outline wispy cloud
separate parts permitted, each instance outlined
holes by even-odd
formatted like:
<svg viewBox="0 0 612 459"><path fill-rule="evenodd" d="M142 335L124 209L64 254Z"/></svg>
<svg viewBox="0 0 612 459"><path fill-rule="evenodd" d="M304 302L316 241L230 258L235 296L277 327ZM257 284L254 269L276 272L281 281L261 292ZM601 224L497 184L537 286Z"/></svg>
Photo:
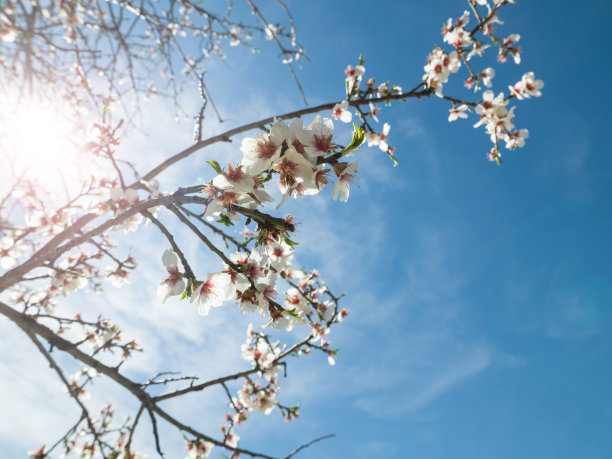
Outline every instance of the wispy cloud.
<svg viewBox="0 0 612 459"><path fill-rule="evenodd" d="M474 377L485 370L492 363L492 355L486 346L475 345L474 347L465 350L452 352L452 356L445 361L434 363L430 361L430 365L417 365L407 368L401 364L402 368L397 368L397 374L391 376L392 387L384 387L384 392L380 395L366 396L360 397L355 404L370 415L378 417L401 416L423 409L464 381ZM383 371L378 372L378 378L384 381L388 376L389 371ZM418 378L409 375L417 370L420 374ZM392 366L393 362L387 362Z"/></svg>
<svg viewBox="0 0 612 459"><path fill-rule="evenodd" d="M69 400L59 379L55 376L44 358L27 338L23 332L3 318L0 322L0 329L3 337L0 341L0 351L3 357L0 363L0 388L3 394L0 422L0 444L12 446L15 454L22 454L25 450L38 448L44 441L60 437L69 426L57 422L57 418L74 419L78 418L79 408Z"/></svg>
<svg viewBox="0 0 612 459"><path fill-rule="evenodd" d="M355 313L349 318L358 324L358 328L347 334L340 332L342 344L349 349L346 356L348 366L334 384L343 385L345 392L356 399L356 405L371 416L399 416L423 410L460 384L482 373L496 360L496 353L491 343L472 337L465 332L467 307L460 299L460 293L465 281L459 273L456 263L461 259L454 244L455 234L451 231L435 231L423 228L414 244L419 249L408 257L400 277L401 281L390 294L386 295L362 288L353 293L356 300ZM341 366L344 351L338 360Z"/></svg>

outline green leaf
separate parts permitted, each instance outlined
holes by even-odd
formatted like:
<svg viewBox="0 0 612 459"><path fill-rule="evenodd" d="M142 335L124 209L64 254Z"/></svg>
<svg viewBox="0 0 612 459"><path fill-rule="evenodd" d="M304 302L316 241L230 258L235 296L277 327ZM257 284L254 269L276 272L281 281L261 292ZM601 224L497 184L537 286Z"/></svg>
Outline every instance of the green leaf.
<svg viewBox="0 0 612 459"><path fill-rule="evenodd" d="M271 180L272 176L272 175L269 171L266 177L261 177L259 180L260 183L265 183Z"/></svg>
<svg viewBox="0 0 612 459"><path fill-rule="evenodd" d="M364 131L360 127L353 123L354 128L353 137L350 144L344 149L337 153L343 156L353 151L356 151L363 142L365 137L364 136Z"/></svg>
<svg viewBox="0 0 612 459"><path fill-rule="evenodd" d="M188 279L187 285L185 290L181 296L180 301L181 299L181 301L189 296L192 290L192 280L190 279Z"/></svg>
<svg viewBox="0 0 612 459"><path fill-rule="evenodd" d="M301 319L301 318L296 312L296 308L294 308L290 310L285 310L284 313L296 318Z"/></svg>
<svg viewBox="0 0 612 459"><path fill-rule="evenodd" d="M283 234L281 237L282 237L283 241L287 244L292 247L300 244L298 243L293 241L287 236Z"/></svg>
<svg viewBox="0 0 612 459"><path fill-rule="evenodd" d="M234 224L232 220L226 215L225 214L221 214L219 220L217 220L217 223L220 223L225 225L229 227L230 226L234 226Z"/></svg>
<svg viewBox="0 0 612 459"><path fill-rule="evenodd" d="M214 160L208 160L210 161L206 161L215 171L218 174L223 174L223 170L220 166L218 162Z"/></svg>

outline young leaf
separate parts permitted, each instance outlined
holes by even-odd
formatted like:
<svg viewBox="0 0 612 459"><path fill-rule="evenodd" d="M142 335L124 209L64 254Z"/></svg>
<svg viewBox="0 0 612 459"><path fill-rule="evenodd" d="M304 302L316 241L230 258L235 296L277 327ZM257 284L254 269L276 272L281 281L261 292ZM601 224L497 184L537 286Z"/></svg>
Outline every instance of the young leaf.
<svg viewBox="0 0 612 459"><path fill-rule="evenodd" d="M296 308L294 308L290 310L285 310L284 313L296 318L301 319L301 318L296 312Z"/></svg>
<svg viewBox="0 0 612 459"><path fill-rule="evenodd" d="M230 226L234 226L234 224L230 218L226 215L225 214L221 214L219 220L216 221L219 223L221 223L229 227Z"/></svg>
<svg viewBox="0 0 612 459"><path fill-rule="evenodd" d="M300 244L298 243L293 241L287 236L283 234L284 235L281 235L282 238L285 243L292 247Z"/></svg>
<svg viewBox="0 0 612 459"><path fill-rule="evenodd" d="M345 148L337 153L343 156L353 151L356 151L361 144L363 143L364 139L364 133L362 129L354 123L353 124L354 128L353 137L350 144Z"/></svg>
<svg viewBox="0 0 612 459"><path fill-rule="evenodd" d="M223 171L219 164L216 160L208 160L210 161L206 161L215 171L218 174L223 174Z"/></svg>
<svg viewBox="0 0 612 459"><path fill-rule="evenodd" d="M259 178L259 182L263 184L271 180L272 176L272 175L269 171L267 175L268 176Z"/></svg>

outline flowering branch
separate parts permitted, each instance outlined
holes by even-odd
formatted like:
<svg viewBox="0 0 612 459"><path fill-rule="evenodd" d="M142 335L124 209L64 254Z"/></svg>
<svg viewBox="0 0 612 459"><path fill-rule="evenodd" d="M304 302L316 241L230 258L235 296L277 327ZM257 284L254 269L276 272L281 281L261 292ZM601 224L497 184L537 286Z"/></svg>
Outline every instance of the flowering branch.
<svg viewBox="0 0 612 459"><path fill-rule="evenodd" d="M274 181L282 196L276 211L290 199L308 198L332 185L331 198L346 202L358 177L359 161L353 156L364 143L380 148L397 164L395 148L389 144L390 123L377 128L382 108L396 101L436 97L450 104L448 121L454 121L474 112L494 144L488 159L501 164L500 141L510 150L524 145L529 131L514 128L514 108L508 103L540 96L543 83L529 71L504 94L487 89L478 97L446 94L447 82L464 67L466 89L492 88L495 69L479 69L473 60L491 46L498 48L498 60L520 62L519 35L497 36L498 10L512 0L468 0L470 9L456 19L450 18L442 28L444 46L435 46L425 65L422 80L408 91L387 82L378 85L374 78L365 79L365 59L345 68L345 99L258 120L201 140L202 123L208 106L222 119L204 82L203 59L210 53L222 56L221 41L253 48L252 33L274 41L307 103L292 64L305 53L298 43L292 17L282 0L276 6L284 10L289 26L268 23L260 2L245 0L260 26L233 21L229 11L216 14L189 0L172 1L163 12L155 2L41 2L30 5L19 2L0 7L0 38L6 45L0 51L0 71L13 76L11 85L30 90L41 83L43 96L64 96L77 111L94 106L102 113L82 153L113 172L113 177L89 178L73 189L63 180L66 203L60 206L55 198L23 173L8 182L6 195L0 201L0 267L6 271L0 278L0 313L22 329L43 355L83 412L78 422L49 450L42 448L31 456L44 457L60 444L85 456L138 457L131 447L135 431L145 409L151 421L156 452L163 457L158 420L162 418L184 434L189 459L205 459L216 445L236 459L240 454L267 458L271 456L239 447L238 426L258 412L267 415L276 409L287 421L298 418L299 408L277 400L282 376L287 376L287 358L320 351L333 366L338 353L329 340L331 328L349 315L316 271L297 270L294 265L296 217L275 215L265 204L274 201L269 188ZM120 228L126 233L140 229L143 218L151 221L169 245L160 258L167 273L158 286L157 297L162 303L172 296L190 300L202 316L232 300L241 314L258 313L266 321L260 332L249 326L240 354L249 367L205 382L194 377L160 371L142 383L130 380L119 368L139 347L137 340L123 341L119 327L106 318L69 317L55 311L59 298L86 287L99 292L104 278L121 287L137 264L132 255L120 256L109 235ZM175 99L185 82L197 79L202 105L196 119L195 144L172 155L141 177L133 164L117 156L124 122L111 118L112 107L119 101L129 126L132 118L125 93L134 91L134 103L160 91L145 81L157 62L168 81L166 89ZM241 161L223 167L215 160L206 161L216 172L207 183L163 193L156 178L171 166L205 148L256 129L257 133L240 141ZM201 431L161 408L162 402L217 386L227 397L226 424L221 426L222 440ZM100 373L130 392L140 402L136 417L112 428L113 410L109 404L100 410L100 419L93 419L85 402L88 384ZM181 237L196 239L218 258L218 268L206 274L194 272L183 242L156 215L164 207L189 231ZM88 367L67 378L52 351L63 351ZM270 330L288 330L303 327L302 339L290 345L274 339ZM346 123L355 121L351 140L337 140L334 122L324 114ZM191 57L182 38L189 34L198 36L203 56ZM245 219L244 241L225 230ZM287 458L330 436L323 436L294 449ZM54 57L47 62L37 50L43 43ZM186 79L175 82L177 60L181 62ZM56 52L75 59L51 65ZM116 365L102 363L101 354L113 354ZM108 83L109 92L103 96L98 89L100 81ZM215 246L208 231L222 239L225 246ZM129 88L122 91L118 78L127 80ZM163 387L163 393L151 396L152 387ZM466 28L472 14L478 22L470 29ZM316 113L309 124L301 118ZM128 185L130 174L137 180Z"/></svg>

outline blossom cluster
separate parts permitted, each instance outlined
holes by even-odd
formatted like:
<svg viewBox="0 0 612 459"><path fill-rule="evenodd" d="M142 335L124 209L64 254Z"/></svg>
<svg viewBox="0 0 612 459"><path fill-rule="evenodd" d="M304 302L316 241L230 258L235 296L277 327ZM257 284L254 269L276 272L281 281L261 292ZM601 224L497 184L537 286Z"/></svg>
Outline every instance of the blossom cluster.
<svg viewBox="0 0 612 459"><path fill-rule="evenodd" d="M298 418L298 406L289 407L282 405L277 398L280 386L278 374L285 356L306 353L314 348L326 354L330 365L334 365L337 351L331 348L328 338L331 324L340 322L349 312L345 309L338 310L338 301L329 291L315 269L309 273L293 269L293 247L283 241L269 241L260 249L255 247L248 252L241 251L230 254L225 270L209 274L206 282L196 281L190 297L192 302L197 302L199 314L208 314L211 307L221 306L225 300L235 299L239 310L244 314L254 312L269 318L264 328L270 327L289 330L295 326L311 326L308 338L299 346L289 349L278 341L272 342L268 334L253 331L252 325L248 326L246 343L242 345L242 358L250 363L259 380L253 374L245 376L243 384L236 396L229 399L230 412L225 416L230 425L221 425L225 445L231 449L237 446L239 439L234 427L249 419L254 411L268 415L277 407L287 421ZM158 294L161 300L180 293L187 286L178 267L179 257L168 249L163 255L162 260L169 275L159 286ZM188 457L207 457L212 447L211 443L195 439L187 442ZM275 302L277 283L281 278L291 286L285 291L285 299L282 305ZM245 229L245 245L258 239L257 234Z"/></svg>
<svg viewBox="0 0 612 459"><path fill-rule="evenodd" d="M9 236L5 236L0 239L0 268L7 270L12 268L17 264L17 260L21 254L20 248L15 245L15 240Z"/></svg>
<svg viewBox="0 0 612 459"><path fill-rule="evenodd" d="M293 258L293 248L284 241L267 243L262 249L254 248L249 252L233 252L229 257L230 265L226 264L224 270L207 274L207 281L194 281L190 294L178 266L178 257L170 249L163 252L162 261L169 275L158 286L158 297L163 303L169 296L189 295L190 301L196 303L199 315L208 315L212 307L222 306L226 301L235 300L240 312L244 314L256 312L263 317L270 317L267 325L275 328L289 330L296 326L310 324L313 328L313 336L322 337L328 330L323 324L335 318L336 312L333 301L324 297L328 291L315 269L308 274L294 268L291 262ZM277 282L281 277L292 286L286 290L286 298L282 305L273 301L277 296Z"/></svg>
<svg viewBox="0 0 612 459"><path fill-rule="evenodd" d="M473 66L468 63L475 56L481 56L490 45L476 37L479 31L499 47L498 60L504 63L510 55L516 64L521 63L521 49L517 44L520 39L519 34L511 34L504 38L499 38L495 33L495 24L501 24L496 11L504 4L513 2L506 0L495 0L492 7L486 0L478 0L476 5L486 8L486 14L481 15L473 4L478 20L478 25L471 30L467 28L471 14L466 10L458 19L449 18L442 30L444 42L454 48L449 52L437 46L428 58L423 79L426 86L438 96L452 102L448 120L452 122L460 118L468 118L468 112L473 109L480 118L474 127L484 126L494 146L487 154L489 160L501 163L501 155L498 144L503 140L506 148L512 150L518 147L523 147L529 134L526 129L516 129L513 123L515 107L506 108L511 97L520 100L531 97L540 97L543 81L535 79L533 72L526 73L519 82L510 87L510 96L506 98L502 92L496 96L492 90L484 91L481 101L467 102L446 96L443 92L443 86L448 80L450 75L459 71L463 61L471 75L465 80L465 87L477 91L484 87L491 88L495 70L490 67L478 72L474 71Z"/></svg>
<svg viewBox="0 0 612 459"><path fill-rule="evenodd" d="M85 414L88 420L88 428L82 427L72 429L63 440L61 447L63 448L62 457L74 454L82 458L90 459L103 456L102 447L108 448L105 457L128 457L126 447L129 436L129 430L125 425L119 429L111 428L115 417L115 410L111 404L104 404L98 411L95 417L90 415L89 410ZM28 452L28 458L33 459L44 459L51 451L44 447ZM93 369L85 369L71 378L70 382L72 386L74 377L91 374L93 378L97 375ZM142 454L132 449L129 455L130 459L147 459L147 455ZM87 400L79 395L82 400Z"/></svg>
<svg viewBox="0 0 612 459"><path fill-rule="evenodd" d="M454 51L447 53L440 48L436 48L428 58L427 60L427 64L424 68L426 73L423 77L427 87L433 89L437 95L441 95L442 93L443 84L447 82L451 73L456 73L461 65L457 51Z"/></svg>
<svg viewBox="0 0 612 459"><path fill-rule="evenodd" d="M213 180L211 185L205 190L212 199L206 210L205 217L211 221L223 213L232 219L239 220L240 217L230 209L233 204L252 208L274 199L264 190L265 183L272 174L278 175L278 186L283 196L279 208L291 197L295 198L314 195L320 191L332 180L331 175L330 163L325 161L325 156L334 152L338 147L334 140L334 126L332 120L318 116L306 127L301 119L295 119L288 125L282 120L276 121L268 133L258 133L255 138L246 138L242 141L241 150L243 158L239 165L233 166L229 163L227 171L218 170L219 174ZM333 171L337 179L331 196L347 201L349 194L349 187L356 171L356 164L352 167L335 161Z"/></svg>
<svg viewBox="0 0 612 459"><path fill-rule="evenodd" d="M442 29L444 47L436 47L427 59L421 83L405 94L400 86L367 78L363 59L345 68L345 99L332 106L331 119L318 115L307 125L302 119L276 120L268 130L241 141L241 161L223 168L215 161L208 161L217 174L206 185L177 190L174 195L159 193L159 184L152 180L128 186L114 157L119 145L118 128L103 120L92 128L93 139L86 147L93 158L110 159L118 175L115 179L90 179L75 199L62 208L51 210L31 183L14 194L22 208L24 227L0 225L0 268L8 271L59 235L65 236L57 252L90 232L91 226L74 226L87 210L90 218L108 217L104 231L122 228L126 233L138 229L145 217L159 227L173 247L161 254L165 273L156 293L162 303L177 295L192 302L202 317L231 301L242 314L256 313L264 318L263 331L302 329L307 337L290 347L249 326L240 354L251 368L241 373L245 377L237 392L221 383L227 394L229 407L220 442L201 435L186 441L187 459L209 457L214 444L225 447L234 458L240 440L235 427L258 413L269 414L278 410L287 421L298 417L298 406L284 406L279 398L281 370L286 370L285 358L321 351L334 366L337 353L329 339L331 326L342 321L347 314L316 271L296 270L292 236L295 229L294 217L276 218L259 210L273 199L269 186L274 181L282 197L277 209L290 199L316 195L333 181L332 199L346 201L357 175L358 161L345 159L364 142L379 149L395 160L394 149L389 143L390 123L384 122L377 128L382 105L401 98L437 96L452 103L448 120L466 119L472 110L480 117L474 126L483 126L494 145L488 158L501 163L498 141L510 149L523 146L529 131L514 128L514 109L508 102L540 96L543 83L531 72L525 73L519 82L509 87L510 95L484 90L480 101L471 102L448 96L449 81L460 69L470 72L464 85L475 92L493 86L494 68L475 69L472 59L491 47L479 34L499 48L498 60L521 62L520 36L514 33L504 38L496 36L497 9L511 0L470 0L479 23L469 30L470 14L467 10L457 19L449 18ZM57 336L72 334L74 347L95 357L103 351L119 351L122 362L140 347L136 341L123 341L118 325L101 317L87 322L80 314L65 318L56 313L58 296L71 294L88 286L97 292L102 277L121 287L137 264L131 256L117 257L105 233L73 245L59 256L40 263L18 281L34 281L34 288L11 287L13 306L21 305L30 319L55 326ZM180 196L184 200L161 200L220 258L223 264L201 278L194 274L173 235L154 216L157 210L148 206L141 189L149 190L149 198ZM87 458L104 453L109 447L116 456L127 454L126 446L137 423L117 429L117 442L99 441L108 433L114 411L106 405L98 417L63 440L69 449ZM79 36L73 32L94 14L79 2L53 2L42 17L59 20L67 41L78 44ZM198 29L189 17L197 14L194 7L179 7L178 12L171 11L159 30L146 29L145 34L165 45ZM89 397L85 387L98 374L89 367L67 377L66 389L80 404ZM347 124L358 118L352 141L345 147L336 143L333 118ZM228 22L222 30L232 47L252 39L246 28ZM9 42L21 39L19 28L12 28L11 12L6 8L0 19L0 39ZM293 32L266 22L260 31L267 39L277 42L279 37L290 35L293 48L298 46ZM223 225L230 227L245 217L244 242L239 242L219 229ZM205 225L226 242L227 251L217 249L195 225ZM72 66L73 75L85 88L92 88L86 72L76 64ZM201 54L212 52L222 55L218 43L219 34ZM282 52L286 64L300 56L298 51ZM186 73L196 68L198 61L186 56ZM183 207L183 203L204 206L199 213ZM103 103L105 115L112 104L112 96ZM45 455L45 449L34 452L32 458ZM91 205L82 205L81 198L92 199ZM97 250L85 251L84 244L95 246ZM110 266L100 266L101 259L110 260ZM136 15L148 13L134 6ZM152 46L151 57L161 50ZM184 394L195 386L176 391ZM229 250L229 242L237 246L235 251ZM258 228L249 230L252 221Z"/></svg>
<svg viewBox="0 0 612 459"><path fill-rule="evenodd" d="M186 445L185 448L188 454L187 453L186 459L206 459L211 453L214 445L210 442L205 441L201 440L189 440Z"/></svg>
<svg viewBox="0 0 612 459"><path fill-rule="evenodd" d="M397 161L394 155L395 149L387 144L390 128L389 123L385 123L379 133L368 121L368 117L379 123L378 115L381 111L380 105L376 104L376 99L387 98L386 104L390 103L388 96L402 96L402 88L397 85L390 85L388 81L377 85L375 78L369 78L364 84L365 88L360 87L366 70L364 65L365 61L361 56L357 65L348 65L345 70L345 76L346 100L335 104L332 110L332 117L346 123L353 121L353 115L349 108L355 108L355 114L360 122L360 129L364 134L364 139L369 147L377 146L390 157L396 166ZM369 111L365 111L360 106L364 101L368 102Z"/></svg>

